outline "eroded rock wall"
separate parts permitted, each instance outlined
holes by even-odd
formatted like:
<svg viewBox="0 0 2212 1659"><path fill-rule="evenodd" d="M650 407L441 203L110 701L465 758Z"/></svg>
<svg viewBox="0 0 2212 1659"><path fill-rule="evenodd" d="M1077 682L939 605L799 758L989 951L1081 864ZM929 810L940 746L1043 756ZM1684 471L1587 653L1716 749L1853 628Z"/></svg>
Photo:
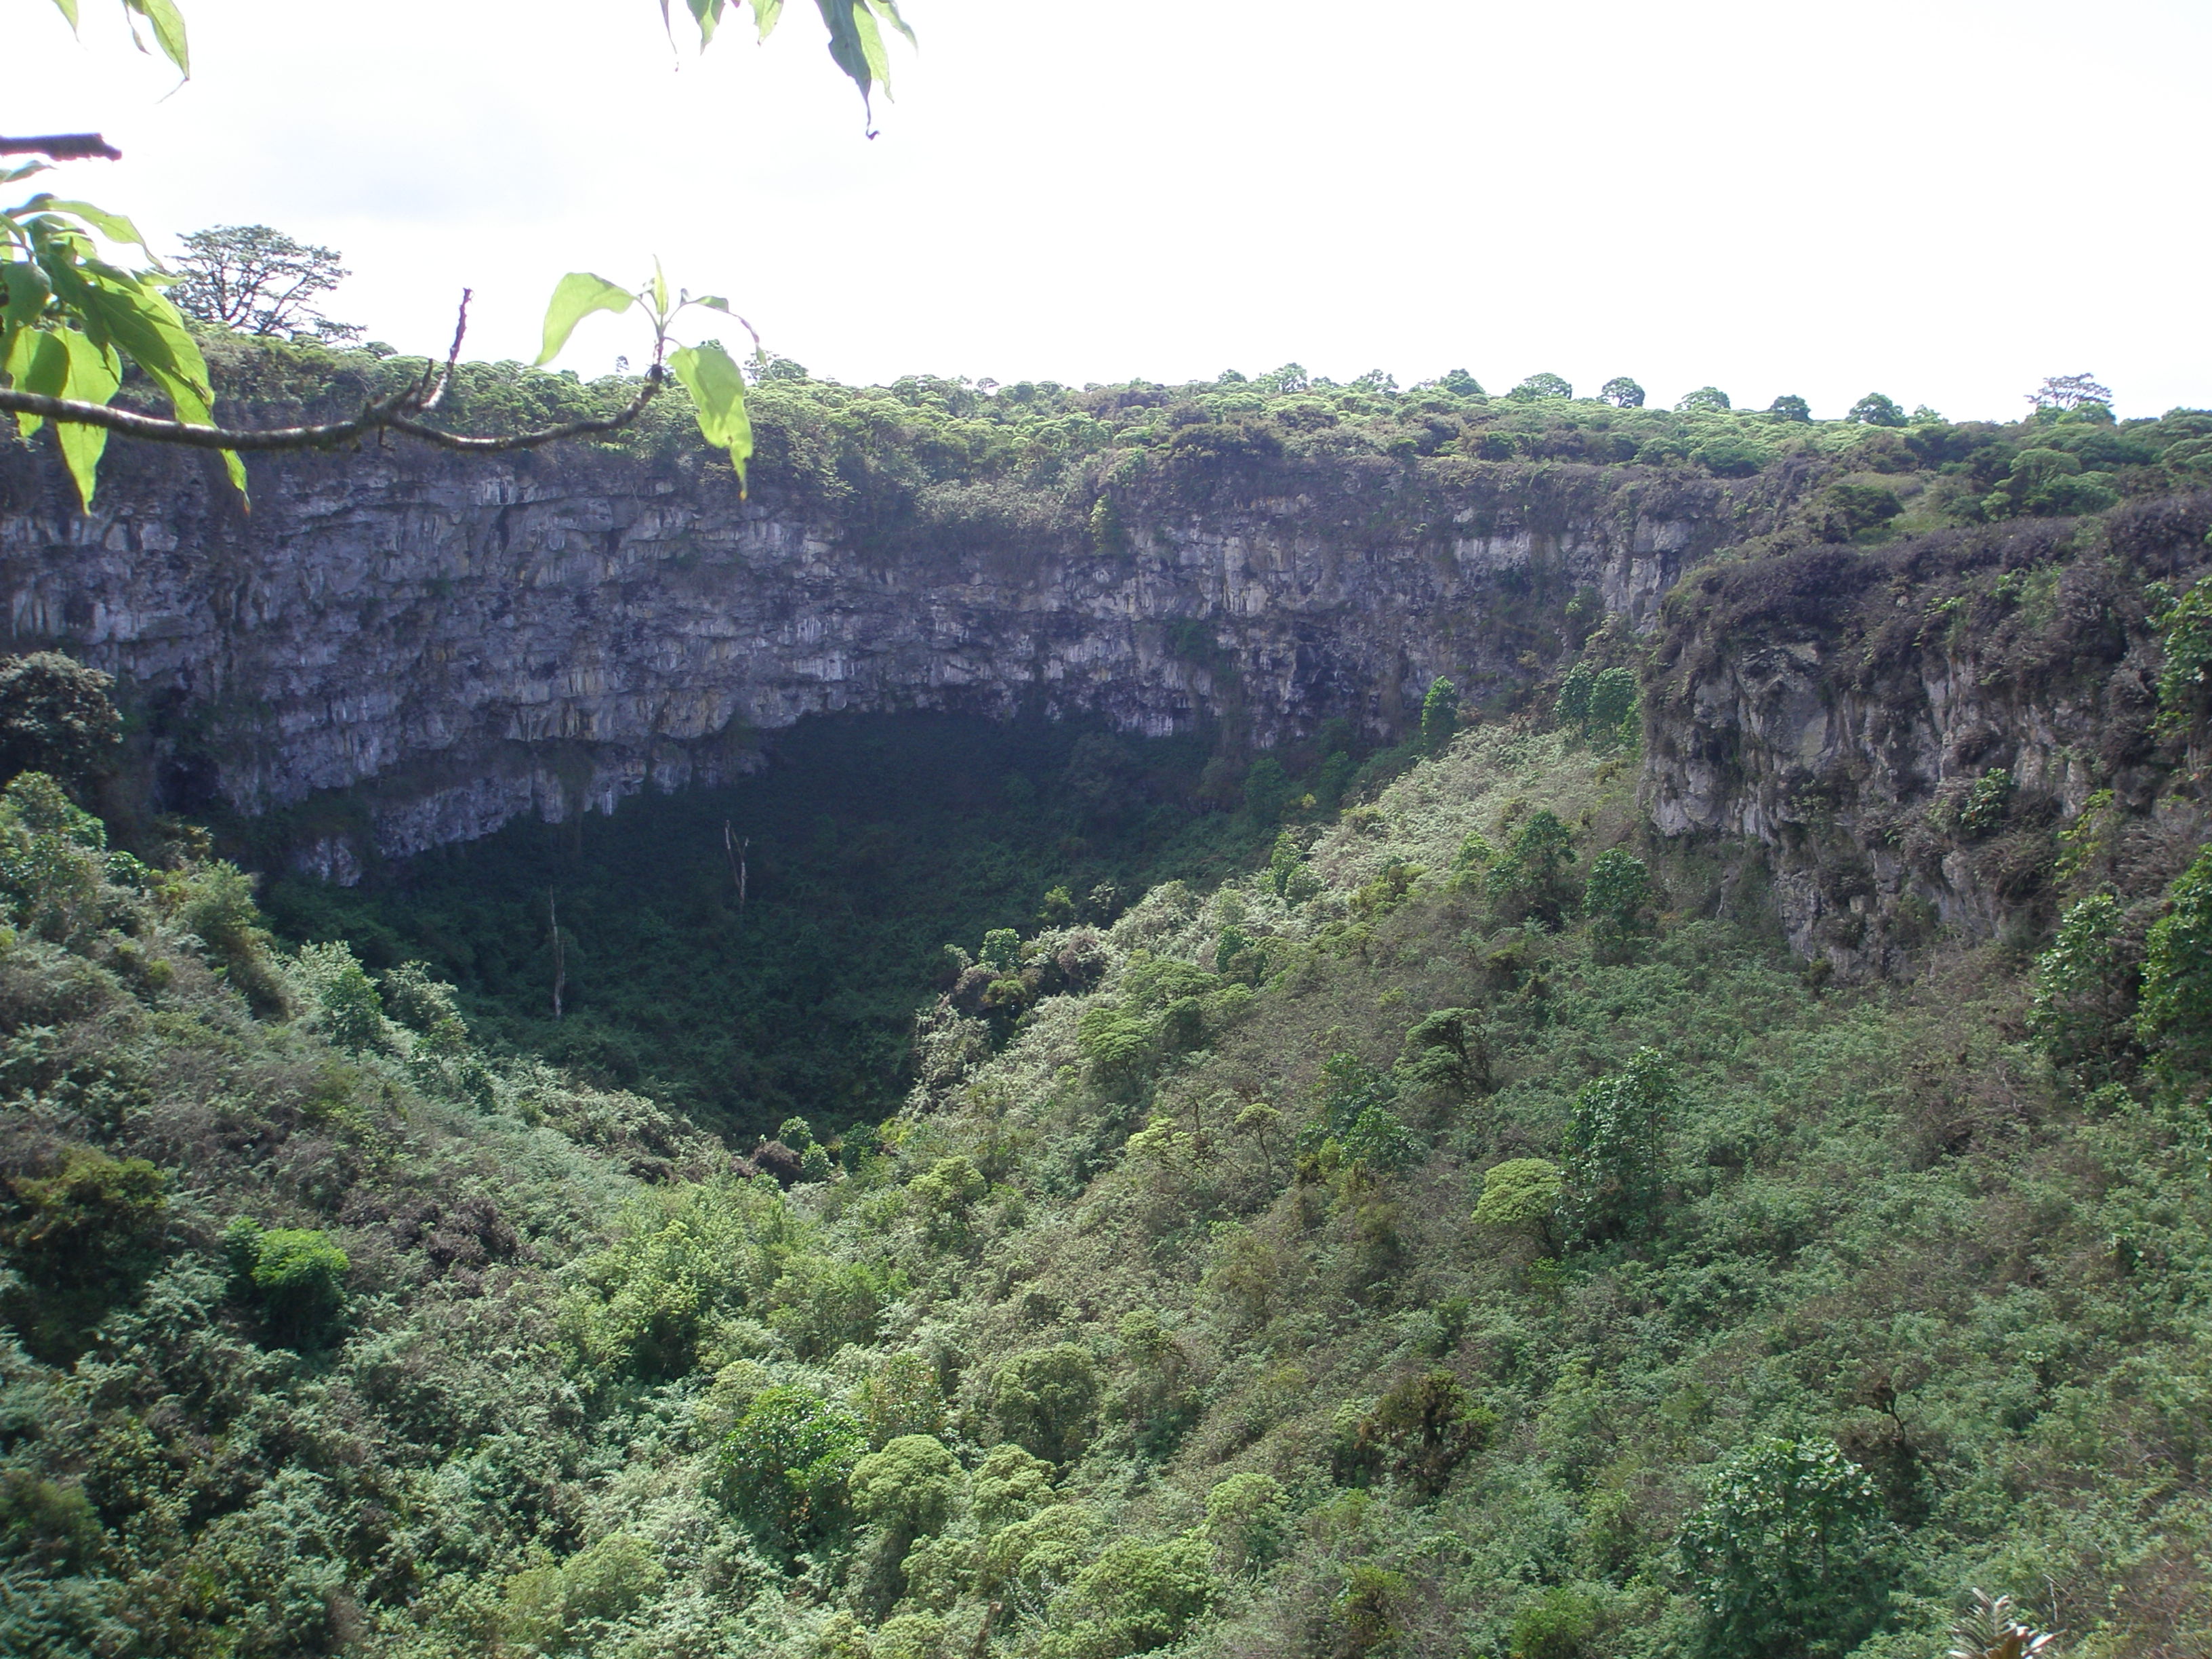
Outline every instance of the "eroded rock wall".
<svg viewBox="0 0 2212 1659"><path fill-rule="evenodd" d="M1066 534L1022 546L951 530L931 544L872 553L823 507L768 486L743 501L729 477L684 458L661 465L572 450L485 463L396 448L254 463L252 511L242 512L202 458L115 444L88 517L35 449L0 450L0 580L10 649L56 642L118 676L154 747L157 789L168 805L263 811L344 791L368 827L325 834L301 851L309 866L345 880L359 867L364 836L387 856L483 834L524 811L558 818L645 787L713 779L750 763L755 735L817 711L926 709L1095 714L1146 733L1218 721L1261 746L1345 714L1380 734L1402 726L1432 675L1452 674L1474 700L1529 677L1572 593L1594 589L1607 609L1644 626L1681 570L1735 533L1735 486L1580 466L1468 468L1449 487L1382 484L1351 501L1326 480L1276 482L1269 495L1135 501L1111 550Z"/></svg>
<svg viewBox="0 0 2212 1659"><path fill-rule="evenodd" d="M1795 948L1847 979L1904 972L1940 925L1971 939L2034 935L2064 897L2051 879L2059 836L2100 790L2112 792L2114 858L2134 860L2154 881L2169 876L2206 831L2201 753L2157 732L2157 581L2177 592L2205 565L2212 494L2124 507L2103 526L2054 520L1946 533L1886 548L1816 547L1762 560L1717 563L1691 576L1668 604L1647 699L1644 805L1662 835L1743 836L1768 848L1782 919Z"/></svg>

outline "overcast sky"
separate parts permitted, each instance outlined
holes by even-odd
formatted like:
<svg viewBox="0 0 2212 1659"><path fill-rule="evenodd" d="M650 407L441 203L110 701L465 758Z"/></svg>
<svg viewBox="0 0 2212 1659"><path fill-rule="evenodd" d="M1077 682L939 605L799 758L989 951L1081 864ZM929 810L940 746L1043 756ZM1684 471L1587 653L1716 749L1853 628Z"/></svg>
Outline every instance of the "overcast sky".
<svg viewBox="0 0 2212 1659"><path fill-rule="evenodd" d="M131 52L109 0L86 0L82 43L40 0L11 0L7 131L102 128L127 159L63 168L52 187L133 215L155 239L215 223L259 222L341 249L355 274L329 308L408 351L442 349L459 289L477 289L476 353L530 357L550 284L570 268L641 278L658 253L673 281L729 295L775 349L848 381L915 373L1075 382L1257 374L1291 359L1340 380L1378 366L1409 382L1465 366L1493 391L1547 369L1587 390L1626 372L1664 402L1708 382L1750 405L1795 391L1832 416L1871 388L1953 415L2012 418L2042 375L2091 371L2116 388L2124 415L2212 404L2204 94L2212 11L2202 0L2008 0L1486 4L1478 0L1184 0L1151 7L1079 0L906 0L921 50L895 44L896 82L872 141L803 0L763 48L737 20L708 52L672 52L652 0L185 1L197 71L187 85ZM594 319L564 362L592 373L639 345L632 325Z"/></svg>

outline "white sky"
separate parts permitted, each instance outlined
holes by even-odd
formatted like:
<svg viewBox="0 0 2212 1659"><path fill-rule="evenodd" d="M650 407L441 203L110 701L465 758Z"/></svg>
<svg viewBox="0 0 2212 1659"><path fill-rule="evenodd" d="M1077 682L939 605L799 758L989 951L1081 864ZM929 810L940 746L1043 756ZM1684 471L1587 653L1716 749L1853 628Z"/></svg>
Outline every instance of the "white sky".
<svg viewBox="0 0 2212 1659"><path fill-rule="evenodd" d="M1290 359L1340 380L1379 366L1407 383L1463 365L1494 392L1544 369L1588 390L1626 372L1662 403L1710 382L1750 406L1795 391L1832 416L1871 388L1953 415L2012 418L2043 374L2094 371L2130 416L2212 403L2203 273L2212 260L2205 168L2212 8L2199 0L1743 0L1488 4L1480 0L906 0L921 51L895 43L896 92L873 141L804 0L763 49L737 18L708 52L672 55L651 0L186 0L197 73L187 85L131 51L110 0L87 0L81 46L44 0L8 0L6 131L101 129L127 153L122 164L76 163L40 182L132 215L154 235L256 221L342 249L355 274L329 309L409 351L442 349L459 288L477 290L473 355L533 356L544 296L566 269L641 278L659 253L674 282L729 295L775 349L847 381L915 372L1081 382L1258 374ZM591 374L639 347L634 324L595 318L562 362Z"/></svg>

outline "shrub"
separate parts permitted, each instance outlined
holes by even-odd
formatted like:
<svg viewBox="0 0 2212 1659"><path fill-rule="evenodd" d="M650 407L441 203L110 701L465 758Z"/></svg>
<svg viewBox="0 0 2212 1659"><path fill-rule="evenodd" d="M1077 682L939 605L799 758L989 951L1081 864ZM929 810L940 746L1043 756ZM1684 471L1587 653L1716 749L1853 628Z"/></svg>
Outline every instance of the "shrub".
<svg viewBox="0 0 2212 1659"><path fill-rule="evenodd" d="M1062 1343L1018 1354L998 1370L991 1388L991 1413L1002 1434L1040 1458L1054 1464L1064 1464L1079 1456L1095 1431L1103 1382L1090 1351L1074 1343Z"/></svg>
<svg viewBox="0 0 2212 1659"><path fill-rule="evenodd" d="M299 975L332 1043L356 1052L384 1048L386 1045L383 1006L380 994L350 948L343 942L304 945L296 963Z"/></svg>
<svg viewBox="0 0 2212 1659"><path fill-rule="evenodd" d="M1424 697L1420 719L1420 736L1423 747L1431 756L1441 754L1449 744L1456 730L1460 700L1458 690L1451 680L1440 676L1431 682Z"/></svg>
<svg viewBox="0 0 2212 1659"><path fill-rule="evenodd" d="M751 1222L765 1208L746 1183L726 1178L702 1184L672 1186L641 1197L621 1219L613 1242L580 1264L580 1284L562 1304L560 1330L579 1370L605 1374L625 1372L652 1382L679 1376L696 1367L702 1345L720 1319L746 1307L757 1265Z"/></svg>
<svg viewBox="0 0 2212 1659"><path fill-rule="evenodd" d="M1849 1652L1869 1633L1880 1613L1891 1533L1875 1484L1831 1440L1816 1437L1800 1441L1776 1438L1758 1442L1725 1462L1712 1475L1704 1504L1685 1525L1677 1547L1704 1614L1708 1649L1719 1659L1810 1659Z"/></svg>
<svg viewBox="0 0 2212 1659"><path fill-rule="evenodd" d="M987 1452L975 1470L970 1486L972 1504L978 1525L988 1534L1029 1517L1050 1504L1053 1493L1052 1467L1019 1445L1003 1443Z"/></svg>
<svg viewBox="0 0 2212 1659"><path fill-rule="evenodd" d="M1587 730L1590 697L1597 672L1587 663L1577 662L1563 678L1555 708L1556 716L1560 726L1580 732Z"/></svg>
<svg viewBox="0 0 2212 1659"><path fill-rule="evenodd" d="M719 1458L723 1502L765 1547L787 1553L835 1536L847 1522L848 1481L866 1449L866 1434L857 1421L803 1389L777 1386L760 1392L722 1443Z"/></svg>
<svg viewBox="0 0 2212 1659"><path fill-rule="evenodd" d="M1217 1598L1219 1588L1211 1571L1204 1534L1195 1530L1158 1544L1129 1538L1117 1539L1077 1575L1066 1595L1054 1605L1052 1626L1039 1646L1040 1659L1121 1659L1175 1644Z"/></svg>
<svg viewBox="0 0 2212 1659"><path fill-rule="evenodd" d="M1881 392L1869 392L1851 406L1845 417L1849 422L1882 428L1900 428L1908 424L1905 411L1893 399Z"/></svg>
<svg viewBox="0 0 2212 1659"><path fill-rule="evenodd" d="M106 830L100 820L74 805L51 776L36 771L19 774L0 793L0 892L9 900L16 925L56 943L69 944L100 928L104 919L106 848Z"/></svg>
<svg viewBox="0 0 2212 1659"><path fill-rule="evenodd" d="M255 1303L274 1331L299 1342L313 1341L325 1334L341 1311L349 1260L321 1230L307 1229L264 1229L252 1218L241 1216L231 1221L222 1237L235 1291Z"/></svg>
<svg viewBox="0 0 2212 1659"><path fill-rule="evenodd" d="M50 775L65 783L81 787L109 767L122 738L122 720L112 701L112 677L53 651L0 658L0 779L30 771Z"/></svg>
<svg viewBox="0 0 2212 1659"><path fill-rule="evenodd" d="M2212 693L2212 577L2200 579L2182 599L2155 620L2161 632L2164 659L2158 684L2160 732L2169 736L2185 736L2203 717L2209 695Z"/></svg>
<svg viewBox="0 0 2212 1659"><path fill-rule="evenodd" d="M1420 1146L1411 1131L1392 1109L1399 1097L1396 1079L1353 1053L1341 1051L1324 1060L1318 1083L1319 1110L1299 1131L1296 1145L1301 1153L1382 1172L1403 1168L1418 1159Z"/></svg>
<svg viewBox="0 0 2212 1659"><path fill-rule="evenodd" d="M1648 868L1641 859L1617 847L1601 853L1592 863L1583 896L1583 913L1593 922L1593 933L1602 945L1617 945L1646 927L1645 908L1650 902L1651 884Z"/></svg>
<svg viewBox="0 0 2212 1659"><path fill-rule="evenodd" d="M854 1464L849 1483L853 1510L860 1519L880 1528L902 1546L941 1529L949 1519L957 1492L961 1472L957 1462L939 1440L930 1435L911 1434L894 1437L879 1450L862 1457Z"/></svg>
<svg viewBox="0 0 2212 1659"><path fill-rule="evenodd" d="M1472 1218L1476 1225L1498 1231L1520 1235L1534 1240L1548 1255L1559 1249L1557 1223L1565 1182L1559 1165L1541 1158L1520 1158L1504 1161L1485 1172L1481 1193Z"/></svg>
<svg viewBox="0 0 2212 1659"><path fill-rule="evenodd" d="M1270 1474L1245 1471L1213 1486L1206 1500L1206 1529L1217 1555L1230 1572L1264 1570L1281 1553L1288 1540L1291 1518L1288 1496L1281 1483Z"/></svg>
<svg viewBox="0 0 2212 1659"><path fill-rule="evenodd" d="M1255 824L1264 827L1278 823L1297 801L1300 792L1278 759L1264 755L1250 768L1243 790L1245 809Z"/></svg>
<svg viewBox="0 0 2212 1659"><path fill-rule="evenodd" d="M908 1194L919 1211L926 1237L940 1248L965 1243L969 1237L973 1208L988 1192L988 1182L972 1159L962 1154L939 1159L932 1167L908 1184Z"/></svg>
<svg viewBox="0 0 2212 1659"><path fill-rule="evenodd" d="M2037 958L2034 990L2027 1020L2030 1033L2056 1064L2081 1065L2095 1060L2112 1060L2125 1054L2132 1038L2140 967L2119 934L2124 910L2117 896L2108 890L2087 896L2064 912L2051 945Z"/></svg>
<svg viewBox="0 0 2212 1659"><path fill-rule="evenodd" d="M1579 1230L1594 1239L1642 1229L1654 1219L1663 1189L1663 1149L1666 1129L1679 1098L1670 1065L1658 1051L1647 1047L1637 1052L1621 1073L1589 1083L1577 1097L1565 1149L1565 1178L1568 1209Z"/></svg>
<svg viewBox="0 0 2212 1659"><path fill-rule="evenodd" d="M2143 1042L2158 1047L2160 1061L2170 1070L2198 1073L2212 1068L2212 847L2206 847L2168 890L2169 911L2150 930L2147 944L2137 1031Z"/></svg>

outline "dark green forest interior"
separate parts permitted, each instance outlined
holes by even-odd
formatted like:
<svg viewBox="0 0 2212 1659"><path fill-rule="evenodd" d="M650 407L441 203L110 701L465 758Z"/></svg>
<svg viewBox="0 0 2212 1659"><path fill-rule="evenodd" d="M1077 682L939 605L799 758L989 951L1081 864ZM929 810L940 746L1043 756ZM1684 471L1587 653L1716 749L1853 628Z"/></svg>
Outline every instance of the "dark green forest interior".
<svg viewBox="0 0 2212 1659"><path fill-rule="evenodd" d="M264 908L286 938L349 940L372 970L416 959L456 988L471 1022L486 1038L648 1094L739 1141L803 1115L825 1135L890 1115L906 1094L915 1014L954 977L945 946L978 952L988 931L1079 920L1103 926L1158 881L1177 876L1210 882L1264 855L1281 815L1312 790L1340 792L1355 772L1358 743L1344 722L1250 777L1249 763L1215 764L1209 734L1145 740L1089 723L908 715L815 717L767 738L762 769L725 787L641 796L558 825L519 821L490 836L380 867L364 885L347 890L289 876L267 885ZM556 973L548 902L562 931L563 1014L550 1017Z"/></svg>
<svg viewBox="0 0 2212 1659"><path fill-rule="evenodd" d="M1115 555L1158 510L1303 480L1339 523L1399 530L1469 477L1506 478L1528 498L1601 470L1648 495L1735 482L1742 538L1690 571L1643 637L1534 585L1496 619L1521 678L1401 714L1392 747L1362 756L1345 727L1267 756L1224 730L1152 744L1083 726L840 716L776 735L755 776L379 869L360 891L252 882L186 826L92 816L101 722L81 675L31 658L0 668L0 1648L71 1659L1929 1659L1955 1642L1979 1659L2058 1631L2053 1659L2194 1659L2212 1644L2212 854L2203 835L2212 690L2212 413L2122 423L2093 407L1972 428L1878 408L1851 423L1421 387L824 387L786 369L760 386L763 489L848 491L857 556L1064 536ZM1661 836L1648 813L1658 769L1693 753L1733 788L1777 760L1711 717L1712 686L1778 650L1814 667L1820 696L1911 714L1934 679L1971 672L1992 725L1941 787L1870 810L1866 767L1784 777L1771 836ZM1848 984L1789 948L1782 915L1813 890L1838 950L1890 930L1904 969ZM241 347L216 355L264 394L386 374L372 358ZM2078 718L2081 805L2014 776L2035 720ZM468 390L563 411L612 392L493 366ZM574 1009L551 1022L547 895L559 904ZM1946 925L1929 891L1993 894L1990 926ZM751 837L742 919L720 834ZM1974 1628L1972 1590L2016 1599Z"/></svg>

